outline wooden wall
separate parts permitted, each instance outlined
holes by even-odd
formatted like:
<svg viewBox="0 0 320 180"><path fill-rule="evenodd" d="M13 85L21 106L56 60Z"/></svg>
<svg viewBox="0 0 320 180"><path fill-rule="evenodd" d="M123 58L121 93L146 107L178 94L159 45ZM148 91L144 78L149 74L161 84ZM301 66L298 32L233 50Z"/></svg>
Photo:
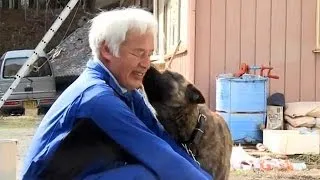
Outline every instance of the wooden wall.
<svg viewBox="0 0 320 180"><path fill-rule="evenodd" d="M193 20L196 27L191 27L191 32L195 29L194 49L190 51L194 51L194 81L204 94L212 109L215 109L215 79L218 74L223 73L232 73L238 71L240 63L246 63L250 65L270 65L274 68L273 73L280 76L279 80L272 79L270 85L270 93L279 92L284 93L287 102L298 101L311 101L320 100L320 56L312 51L316 48L316 0L217 0L205 1L199 0L195 2L195 20L190 19L192 25Z"/></svg>

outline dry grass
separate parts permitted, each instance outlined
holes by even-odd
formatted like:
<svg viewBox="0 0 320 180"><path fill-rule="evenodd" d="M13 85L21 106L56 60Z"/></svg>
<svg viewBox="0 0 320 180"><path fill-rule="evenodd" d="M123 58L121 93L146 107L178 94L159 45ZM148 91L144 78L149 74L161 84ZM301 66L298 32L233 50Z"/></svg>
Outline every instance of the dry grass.
<svg viewBox="0 0 320 180"><path fill-rule="evenodd" d="M24 128L32 128L36 126L40 123L40 117L24 116L11 116L5 117L1 116L0 119L0 129L7 129Z"/></svg>
<svg viewBox="0 0 320 180"><path fill-rule="evenodd" d="M307 165L312 166L320 167L320 155L318 154L319 155L307 154L301 154L303 155L290 156L290 159L292 159L292 161L296 161L305 162Z"/></svg>
<svg viewBox="0 0 320 180"><path fill-rule="evenodd" d="M253 172L255 171L232 171L231 174L230 180L279 180L285 180L289 179L298 180L316 180L320 179L320 170L318 169L310 169L312 170L298 171L286 171L288 172L280 171L266 171L268 172L259 171Z"/></svg>

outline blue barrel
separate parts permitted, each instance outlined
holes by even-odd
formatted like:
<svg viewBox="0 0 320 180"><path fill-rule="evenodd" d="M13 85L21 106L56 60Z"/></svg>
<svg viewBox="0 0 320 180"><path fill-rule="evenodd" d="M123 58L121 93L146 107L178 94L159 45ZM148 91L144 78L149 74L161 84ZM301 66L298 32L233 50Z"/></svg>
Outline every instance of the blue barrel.
<svg viewBox="0 0 320 180"><path fill-rule="evenodd" d="M241 78L231 77L227 74L223 74L218 76L216 80L216 110L219 111L234 113L243 112L265 112L267 108L267 102L266 104L267 99L268 89L268 78L263 77L255 75L248 74L244 74Z"/></svg>
<svg viewBox="0 0 320 180"><path fill-rule="evenodd" d="M224 118L227 123L232 135L232 138L235 143L250 144L256 144L263 141L262 131L260 130L261 124L264 124L266 117L266 113L236 113L216 112Z"/></svg>
<svg viewBox="0 0 320 180"><path fill-rule="evenodd" d="M257 143L262 142L262 133L260 129L261 125L265 125L267 107L268 85L268 78L256 75L250 74L245 74L241 77L234 77L229 74L222 74L217 77L216 82L216 110L225 120L230 128L231 132L234 142L239 143Z"/></svg>

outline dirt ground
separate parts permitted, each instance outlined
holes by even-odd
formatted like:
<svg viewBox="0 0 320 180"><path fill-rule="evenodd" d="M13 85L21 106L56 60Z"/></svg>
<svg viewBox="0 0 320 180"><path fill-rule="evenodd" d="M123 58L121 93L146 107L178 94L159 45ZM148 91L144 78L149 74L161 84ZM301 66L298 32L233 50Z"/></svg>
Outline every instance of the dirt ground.
<svg viewBox="0 0 320 180"><path fill-rule="evenodd" d="M25 156L34 133L42 117L37 117L15 116L5 117L0 118L0 138L3 139L9 138L10 139L17 139L18 141L17 169L17 178L19 178L20 171L22 162ZM320 169L310 168L308 170L300 171L283 172L275 171L264 172L242 171L231 171L229 180L285 180L289 179L296 180L315 180L320 179Z"/></svg>
<svg viewBox="0 0 320 180"><path fill-rule="evenodd" d="M20 170L22 161L27 151L29 145L33 136L35 130L39 123L39 118L20 116L14 116L10 117L4 117L6 118L1 117L0 120L0 138L3 139L14 139L18 140L18 145L17 164L17 175L19 175Z"/></svg>

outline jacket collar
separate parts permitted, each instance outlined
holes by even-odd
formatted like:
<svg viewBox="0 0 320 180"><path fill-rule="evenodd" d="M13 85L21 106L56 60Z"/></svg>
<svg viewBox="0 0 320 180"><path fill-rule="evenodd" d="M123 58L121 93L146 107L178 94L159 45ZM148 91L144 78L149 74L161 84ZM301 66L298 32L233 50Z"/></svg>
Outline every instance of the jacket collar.
<svg viewBox="0 0 320 180"><path fill-rule="evenodd" d="M124 96L128 91L128 90L120 86L119 82L116 79L113 75L103 64L99 59L97 59L93 58L95 59L90 59L87 63L87 68L93 70L97 72L95 73L98 77L102 79L118 94Z"/></svg>

